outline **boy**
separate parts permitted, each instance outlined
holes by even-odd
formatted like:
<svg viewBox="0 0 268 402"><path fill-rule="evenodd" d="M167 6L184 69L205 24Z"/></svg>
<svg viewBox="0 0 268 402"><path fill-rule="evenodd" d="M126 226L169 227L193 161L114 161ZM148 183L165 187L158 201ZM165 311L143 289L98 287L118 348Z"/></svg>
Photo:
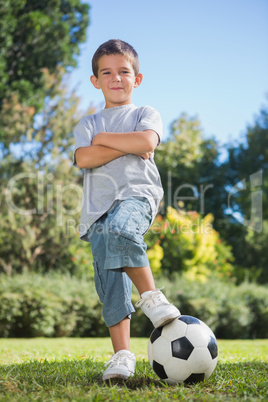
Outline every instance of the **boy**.
<svg viewBox="0 0 268 402"><path fill-rule="evenodd" d="M149 228L156 214L163 192L159 174L153 159L153 151L159 143L162 133L162 124L158 112L150 106L137 107L131 103L133 89L140 85L143 77L139 70L139 62L137 53L129 44L120 40L111 40L101 45L94 54L92 61L93 74L90 79L94 87L102 91L105 99L105 109L98 113L84 117L75 128L75 148L74 165L84 169L84 181L80 236L83 240L90 241L94 260L95 286L100 299L103 304L103 316L110 333L114 352L103 375L103 381L113 378L126 379L134 374L136 362L134 354L130 352L130 317L135 310L131 302L131 287L133 282L141 297L137 304L149 318L155 327L163 326L180 315L179 309L169 303L161 291L156 289L146 252L146 245L142 237Z"/></svg>

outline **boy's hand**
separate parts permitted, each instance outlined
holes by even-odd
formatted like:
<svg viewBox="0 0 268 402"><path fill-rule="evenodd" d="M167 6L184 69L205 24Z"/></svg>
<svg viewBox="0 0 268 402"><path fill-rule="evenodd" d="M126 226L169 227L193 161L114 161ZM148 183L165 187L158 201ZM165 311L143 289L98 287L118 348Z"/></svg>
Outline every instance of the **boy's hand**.
<svg viewBox="0 0 268 402"><path fill-rule="evenodd" d="M149 152L141 154L136 154L136 155L141 157L141 158L145 160L149 159L152 154L152 152Z"/></svg>
<svg viewBox="0 0 268 402"><path fill-rule="evenodd" d="M78 148L75 153L76 160L77 166L81 168L86 169L96 168L105 164L126 154L104 146L95 145L97 146L90 145L92 146Z"/></svg>
<svg viewBox="0 0 268 402"><path fill-rule="evenodd" d="M101 132L93 138L92 145L100 145L108 147L122 152L126 154L133 154L141 156L154 151L158 143L158 135L155 131L151 130L146 130L142 131L130 132L123 133L105 132ZM144 157L148 159L147 155Z"/></svg>

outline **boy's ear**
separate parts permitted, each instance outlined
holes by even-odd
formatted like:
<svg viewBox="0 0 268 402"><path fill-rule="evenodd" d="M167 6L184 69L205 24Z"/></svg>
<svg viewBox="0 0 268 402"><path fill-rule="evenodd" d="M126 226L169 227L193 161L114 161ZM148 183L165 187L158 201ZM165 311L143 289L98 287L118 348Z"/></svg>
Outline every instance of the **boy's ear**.
<svg viewBox="0 0 268 402"><path fill-rule="evenodd" d="M139 72L135 78L134 87L134 88L138 87L141 83L143 78L143 75L140 73Z"/></svg>
<svg viewBox="0 0 268 402"><path fill-rule="evenodd" d="M90 80L93 85L96 89L100 89L100 84L99 86L98 78L94 75L93 74L90 78Z"/></svg>

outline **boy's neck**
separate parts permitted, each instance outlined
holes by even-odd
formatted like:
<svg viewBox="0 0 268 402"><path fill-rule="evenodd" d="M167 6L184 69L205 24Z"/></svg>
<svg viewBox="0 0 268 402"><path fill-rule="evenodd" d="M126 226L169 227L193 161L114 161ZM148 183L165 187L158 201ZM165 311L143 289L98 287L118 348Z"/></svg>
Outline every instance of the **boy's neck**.
<svg viewBox="0 0 268 402"><path fill-rule="evenodd" d="M102 110L107 110L111 109L110 110L112 109L132 107L135 105L133 103L129 103L127 104L115 106L107 106L109 107L105 106L106 107Z"/></svg>

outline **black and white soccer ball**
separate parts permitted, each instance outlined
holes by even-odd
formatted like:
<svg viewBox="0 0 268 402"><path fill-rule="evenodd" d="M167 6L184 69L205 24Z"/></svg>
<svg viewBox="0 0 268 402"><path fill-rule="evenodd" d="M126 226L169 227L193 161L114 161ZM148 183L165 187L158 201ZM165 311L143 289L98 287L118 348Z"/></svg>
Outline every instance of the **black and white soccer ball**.
<svg viewBox="0 0 268 402"><path fill-rule="evenodd" d="M209 378L213 372L217 364L218 356L218 346L215 336L209 327L203 321L191 316L183 315L165 326L154 329L149 339L148 348L148 357L151 366L160 379L169 384L184 383L194 383L202 381Z"/></svg>

